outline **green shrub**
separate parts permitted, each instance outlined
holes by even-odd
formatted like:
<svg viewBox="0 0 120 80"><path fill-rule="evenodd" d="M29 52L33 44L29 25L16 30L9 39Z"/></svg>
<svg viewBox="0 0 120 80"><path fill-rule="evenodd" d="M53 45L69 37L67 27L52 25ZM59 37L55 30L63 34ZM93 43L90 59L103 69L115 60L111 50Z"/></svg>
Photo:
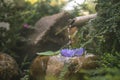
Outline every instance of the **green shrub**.
<svg viewBox="0 0 120 80"><path fill-rule="evenodd" d="M87 76L84 77L85 80L119 80L120 78L119 74L120 76L120 69L114 68L100 68L100 69L88 71L86 71Z"/></svg>
<svg viewBox="0 0 120 80"><path fill-rule="evenodd" d="M83 26L81 29L80 27L78 35L79 37L79 46L85 47L88 52L90 52L94 53L99 56L101 60L97 63L101 66L96 69L90 70L84 70L81 72L85 74L84 80L120 80L120 48L119 50L120 43L120 24L120 1L118 0L97 0L96 11L97 9L97 17L94 19L90 20L86 26Z"/></svg>
<svg viewBox="0 0 120 80"><path fill-rule="evenodd" d="M83 46L91 52L99 53L110 52L110 53L119 52L120 50L119 48L120 44L120 31L119 33L120 27L119 29L120 23L119 24L120 20L120 1L117 2L117 0L105 0L107 1L102 0L98 0L97 3L96 8L97 12L97 16L96 18L89 21L87 25L81 28L78 34L79 34L79 46Z"/></svg>
<svg viewBox="0 0 120 80"><path fill-rule="evenodd" d="M51 15L55 13L58 13L63 5L64 5L64 3L60 5L52 6L50 4L51 1L49 0L39 1L34 4L30 4L29 2L25 2L25 0L18 1L14 0L10 2L9 1L7 2L4 0L0 0L0 11L1 9L0 16L0 22L6 22L10 24L10 28L9 30L5 30L5 29L0 27L0 51L3 52L10 54L13 56L14 54L14 56L18 54L19 54L23 53L21 52L25 47L27 40L26 36L29 35L30 35L31 31L32 33L34 29L34 27L33 27L36 22L42 17L46 16L47 15ZM20 3L21 2L23 3Z"/></svg>

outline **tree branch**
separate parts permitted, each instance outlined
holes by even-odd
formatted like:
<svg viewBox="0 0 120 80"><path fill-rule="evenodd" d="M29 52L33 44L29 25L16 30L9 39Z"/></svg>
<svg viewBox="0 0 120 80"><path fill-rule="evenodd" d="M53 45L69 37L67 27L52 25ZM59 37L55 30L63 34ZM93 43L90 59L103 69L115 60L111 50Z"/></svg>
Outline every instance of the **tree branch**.
<svg viewBox="0 0 120 80"><path fill-rule="evenodd" d="M90 15L77 17L71 20L75 21L72 23L72 26L81 26L85 24L85 23L91 19L95 18L97 16L97 12L96 14L92 14Z"/></svg>

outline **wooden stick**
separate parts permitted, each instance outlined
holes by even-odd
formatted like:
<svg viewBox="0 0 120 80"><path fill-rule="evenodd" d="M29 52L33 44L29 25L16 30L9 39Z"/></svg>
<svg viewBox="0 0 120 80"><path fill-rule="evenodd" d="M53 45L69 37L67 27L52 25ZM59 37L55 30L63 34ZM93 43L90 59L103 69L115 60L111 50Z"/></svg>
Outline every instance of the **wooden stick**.
<svg viewBox="0 0 120 80"><path fill-rule="evenodd" d="M73 19L74 21L75 22L71 25L74 26L80 26L85 24L85 22L89 21L91 19L95 18L97 16L97 12L96 14L89 14L91 15L77 17Z"/></svg>

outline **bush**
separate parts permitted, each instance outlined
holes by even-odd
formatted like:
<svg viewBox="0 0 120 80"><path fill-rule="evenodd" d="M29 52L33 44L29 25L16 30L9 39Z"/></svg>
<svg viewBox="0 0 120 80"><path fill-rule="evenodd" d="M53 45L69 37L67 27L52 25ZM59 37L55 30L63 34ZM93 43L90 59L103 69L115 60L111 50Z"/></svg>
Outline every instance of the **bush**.
<svg viewBox="0 0 120 80"><path fill-rule="evenodd" d="M120 23L120 1L118 0L97 0L97 3L96 8L98 16L94 19L89 21L87 25L82 27L79 32L78 34L79 36L79 46L85 47L88 51L89 52L95 53L95 54L99 55L99 56L101 60L97 63L101 65L97 69L89 70L83 70L83 72L85 75L84 79L87 80L120 80L120 61L119 56L120 58L120 48L119 50L120 42Z"/></svg>
<svg viewBox="0 0 120 80"><path fill-rule="evenodd" d="M105 0L107 1L102 0L98 0L97 3L96 8L98 15L94 20L90 20L87 25L81 28L79 32L80 32L79 35L80 41L79 39L80 46L84 46L85 47L89 50L91 51L89 52L101 53L101 54L105 52L112 53L116 52L120 52L119 45L120 47L120 31L119 33L120 27L119 29L120 23L119 24L120 20L120 1L117 2L117 0L113 1L115 0Z"/></svg>
<svg viewBox="0 0 120 80"><path fill-rule="evenodd" d="M50 5L50 2L52 2L48 0L40 1L39 0L34 4L32 4L28 2L25 2L25 0L21 0L19 1L13 0L13 1L11 0L7 2L5 1L7 0L0 0L0 11L1 9L0 18L0 22L4 22L9 24L10 25L9 28L11 29L7 30L3 27L0 27L0 51L3 52L11 54L13 56L15 56L20 53L20 54L23 52L21 52L25 47L27 41L26 37L28 34L29 36L32 31L33 31L34 27L32 27L36 22L37 21L42 17L48 15L55 14L53 13L58 13L63 5L65 4L63 3L64 4L54 6Z"/></svg>

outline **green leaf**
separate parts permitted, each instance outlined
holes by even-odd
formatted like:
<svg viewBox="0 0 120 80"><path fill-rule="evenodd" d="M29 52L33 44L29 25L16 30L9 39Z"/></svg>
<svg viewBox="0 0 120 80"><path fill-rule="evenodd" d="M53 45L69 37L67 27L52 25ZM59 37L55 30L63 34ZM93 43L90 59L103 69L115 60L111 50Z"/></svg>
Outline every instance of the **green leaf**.
<svg viewBox="0 0 120 80"><path fill-rule="evenodd" d="M52 51L48 51L44 52L36 53L37 55L44 56L50 56L57 55L61 52L59 51L54 52Z"/></svg>

